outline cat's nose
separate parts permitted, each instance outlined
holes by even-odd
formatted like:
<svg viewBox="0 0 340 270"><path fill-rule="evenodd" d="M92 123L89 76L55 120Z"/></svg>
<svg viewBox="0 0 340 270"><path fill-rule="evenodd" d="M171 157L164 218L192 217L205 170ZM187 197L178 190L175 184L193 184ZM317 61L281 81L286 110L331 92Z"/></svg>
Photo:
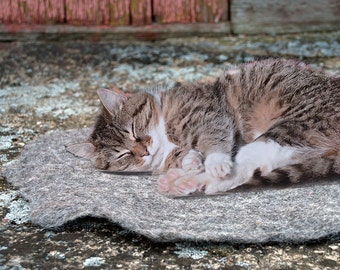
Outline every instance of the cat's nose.
<svg viewBox="0 0 340 270"><path fill-rule="evenodd" d="M147 149L146 147L142 153L142 156L146 156L150 155L149 151Z"/></svg>

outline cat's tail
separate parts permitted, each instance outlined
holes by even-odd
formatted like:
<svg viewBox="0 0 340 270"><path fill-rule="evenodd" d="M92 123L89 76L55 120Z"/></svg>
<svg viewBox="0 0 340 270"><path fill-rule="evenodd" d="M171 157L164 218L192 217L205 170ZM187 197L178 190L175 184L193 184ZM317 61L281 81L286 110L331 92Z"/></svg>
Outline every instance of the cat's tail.
<svg viewBox="0 0 340 270"><path fill-rule="evenodd" d="M340 174L340 156L336 155L337 156L321 157L316 157L304 159L301 163L294 164L281 167L277 168L266 174L262 174L261 170L256 170L251 180L246 184L255 185L287 185L291 183L307 182L311 182L320 179L336 174Z"/></svg>
<svg viewBox="0 0 340 270"><path fill-rule="evenodd" d="M269 172L264 174L259 170L255 170L253 177L248 183L251 184L269 185L276 184L285 184L313 181L334 174L340 174L340 141L336 138L331 139L321 136L315 137L314 140L318 139L318 147L305 148L305 150L301 152L297 159L297 162L292 164L276 168Z"/></svg>
<svg viewBox="0 0 340 270"><path fill-rule="evenodd" d="M249 184L272 185L282 184L282 185L294 183L314 181L334 174L340 174L340 137L337 135L331 138L325 136L318 131L308 132L308 141L315 145L311 146L297 147L293 156L285 159L287 160L281 163L287 165L279 166L274 166L274 169L268 172L261 172L260 169L255 170L251 180L248 182ZM285 149L284 145L281 149Z"/></svg>

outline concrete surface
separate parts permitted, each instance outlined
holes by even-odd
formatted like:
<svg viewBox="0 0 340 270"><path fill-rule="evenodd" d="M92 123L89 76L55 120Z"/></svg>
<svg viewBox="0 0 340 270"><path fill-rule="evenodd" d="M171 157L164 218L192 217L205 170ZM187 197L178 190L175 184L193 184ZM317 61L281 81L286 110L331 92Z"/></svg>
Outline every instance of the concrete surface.
<svg viewBox="0 0 340 270"><path fill-rule="evenodd" d="M142 42L134 43L122 41L95 43L71 41L63 41L61 36L57 42L24 42L0 43L0 159L1 165L15 159L27 142L50 130L62 130L92 126L93 118L99 104L95 90L100 87L110 87L111 83L128 90L137 90L148 84L153 84L167 80L196 80L218 75L223 67L262 56L281 56L299 58L324 68L331 73L340 73L340 55L339 32L336 33L309 34L278 36L235 36L216 39L199 38L181 39L172 39L156 42ZM101 219L85 218L70 223L54 231L42 229L29 223L27 216L29 204L20 198L14 188L1 176L0 181L0 269L188 269L339 269L339 234L316 242L297 245L269 243L265 245L231 245L227 243L182 243L160 244L153 242Z"/></svg>

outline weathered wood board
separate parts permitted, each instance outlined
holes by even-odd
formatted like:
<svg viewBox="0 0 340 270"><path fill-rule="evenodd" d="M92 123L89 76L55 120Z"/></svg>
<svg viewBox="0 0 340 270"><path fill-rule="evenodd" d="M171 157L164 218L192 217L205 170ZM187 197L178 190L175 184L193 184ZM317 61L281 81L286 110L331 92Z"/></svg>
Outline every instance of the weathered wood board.
<svg viewBox="0 0 340 270"><path fill-rule="evenodd" d="M229 2L231 1L225 0L192 0L193 2L192 7L193 5L194 12L192 12L193 20L195 22L217 23L220 22L228 21L228 16Z"/></svg>
<svg viewBox="0 0 340 270"><path fill-rule="evenodd" d="M340 30L340 0L311 1L307 0L232 0L118 0L0 0L0 24L8 25L31 25L25 28L30 29L35 25L57 24L83 26L103 26L107 27L128 26L146 26L142 33L148 32L147 28L153 26L162 27L166 24L189 24L188 31L192 28L197 29L193 24L200 23L213 24L208 26L212 32L229 32L229 23L226 30L221 30L217 24L230 22L232 26L232 32L236 34L283 33L288 33L312 31L335 31ZM153 30L149 31L153 36Z"/></svg>
<svg viewBox="0 0 340 270"><path fill-rule="evenodd" d="M131 21L130 23L135 26L136 25L140 26L141 25L148 25L152 23L152 0L131 0L130 6L131 6L130 10L131 14Z"/></svg>
<svg viewBox="0 0 340 270"><path fill-rule="evenodd" d="M340 30L340 0L334 0L313 1L307 0L290 0L285 1L279 0L235 0L231 2L231 15L232 31L237 34L242 33L247 34L270 33L282 33L310 31L329 31Z"/></svg>
<svg viewBox="0 0 340 270"><path fill-rule="evenodd" d="M0 23L9 24L35 24L58 23L64 23L76 25L107 25L111 26L128 25L148 25L152 24L154 18L156 22L165 23L194 23L199 22L216 23L228 21L228 0L118 0L104 0L100 1L94 0L0 0Z"/></svg>
<svg viewBox="0 0 340 270"><path fill-rule="evenodd" d="M63 23L65 18L64 15L64 0L4 0L0 0L0 23L9 24L48 24Z"/></svg>
<svg viewBox="0 0 340 270"><path fill-rule="evenodd" d="M193 23L197 22L216 23L228 20L228 12L229 0L153 0L153 13L156 22L163 23Z"/></svg>
<svg viewBox="0 0 340 270"><path fill-rule="evenodd" d="M159 23L173 23L175 22L188 23L192 22L191 13L191 1L189 0L187 4L183 1L163 0L153 0L153 12L155 21Z"/></svg>
<svg viewBox="0 0 340 270"><path fill-rule="evenodd" d="M130 22L130 11L129 13L130 1L128 0L121 1L111 0L104 0L100 1L90 0L65 0L66 10L66 20L68 24L85 25L109 25L113 26L122 25L128 25Z"/></svg>

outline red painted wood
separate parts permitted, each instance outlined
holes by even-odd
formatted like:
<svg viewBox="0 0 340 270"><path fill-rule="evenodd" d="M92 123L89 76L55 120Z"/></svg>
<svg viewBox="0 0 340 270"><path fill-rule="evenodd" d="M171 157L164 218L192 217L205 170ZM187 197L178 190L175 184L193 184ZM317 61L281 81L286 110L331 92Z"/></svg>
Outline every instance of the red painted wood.
<svg viewBox="0 0 340 270"><path fill-rule="evenodd" d="M152 10L151 5L152 0L131 0L131 10L130 8L131 14L131 24L134 25L148 25L152 23Z"/></svg>
<svg viewBox="0 0 340 270"><path fill-rule="evenodd" d="M228 20L228 0L153 0L154 11L154 15L157 22L164 23L174 23L178 22L183 23L208 22L215 23Z"/></svg>
<svg viewBox="0 0 340 270"><path fill-rule="evenodd" d="M171 23L175 22L188 23L193 22L192 19L191 13L192 7L192 0L185 1L183 0L153 0L153 10L156 22L163 23Z"/></svg>
<svg viewBox="0 0 340 270"><path fill-rule="evenodd" d="M191 14L192 16L192 21L195 22L199 22L216 23L229 20L228 19L228 7L229 5L228 0L191 0L192 2L192 7L193 9Z"/></svg>
<svg viewBox="0 0 340 270"><path fill-rule="evenodd" d="M64 22L64 0L0 0L0 22L7 24L39 24L60 23Z"/></svg>
<svg viewBox="0 0 340 270"><path fill-rule="evenodd" d="M64 23L79 25L105 25L109 26L128 25L145 25L152 24L152 18L154 15L156 22L165 23L184 23L207 22L220 22L227 21L228 11L228 0L99 0L0 0L0 23L11 24L31 24Z"/></svg>
<svg viewBox="0 0 340 270"><path fill-rule="evenodd" d="M109 25L113 26L120 25L128 25L130 22L130 0L103 0L99 1L95 0L65 0L66 10L66 19L69 24L84 25Z"/></svg>

